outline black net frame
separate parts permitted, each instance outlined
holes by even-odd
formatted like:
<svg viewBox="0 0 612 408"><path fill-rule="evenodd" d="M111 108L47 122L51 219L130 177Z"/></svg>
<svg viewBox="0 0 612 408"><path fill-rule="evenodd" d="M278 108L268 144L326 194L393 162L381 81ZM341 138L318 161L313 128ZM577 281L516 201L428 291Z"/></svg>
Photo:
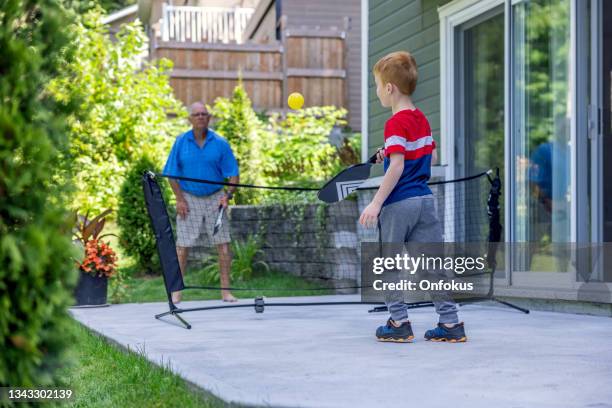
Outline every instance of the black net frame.
<svg viewBox="0 0 612 408"><path fill-rule="evenodd" d="M528 311L497 299L494 295L494 274L497 268L496 253L502 234L499 204L502 186L498 168L496 172L490 171L454 180L433 182L429 184L437 200L437 208L444 227L445 240L486 241L489 263L486 273L489 277L488 289L487 293L469 298L460 299L457 303L464 303L494 300L527 313ZM179 315L188 312L241 307L253 307L257 313L262 313L266 306L285 306L366 304L377 305L370 312L386 311L385 303L378 301L315 302L288 303L284 302L266 302L262 296L257 296L252 304L235 304L187 308L177 307L172 300L172 292L183 290L215 290L226 289L235 291L250 290L266 290L240 287L203 286L185 285L180 270L176 249L175 225L169 214L160 183L171 179L203 184L282 193L287 194L299 193L314 194L319 189L288 186L261 186L246 184L238 184L164 175L148 171L143 174L142 181L147 209L155 235L169 307L168 311L154 316L158 319L168 315L174 315L187 329L192 327ZM351 207L351 201L330 206L328 211L346 224L351 222L342 209ZM409 308L415 308L433 306L431 301L406 302ZM333 288L339 290L364 289L358 284L342 284ZM273 220L280 215L271 210L269 217ZM363 192L374 191L377 187L357 189ZM305 204L305 213L309 213L311 204ZM343 237L343 231L335 231L336 236ZM380 241L381 234L379 230L374 239ZM325 285L320 290L329 290L330 286ZM241 223L239 216L235 222L232 217L232 222ZM480 181L487 180L486 186ZM458 218L457 213L465 214ZM285 248L283 252L291 252Z"/></svg>

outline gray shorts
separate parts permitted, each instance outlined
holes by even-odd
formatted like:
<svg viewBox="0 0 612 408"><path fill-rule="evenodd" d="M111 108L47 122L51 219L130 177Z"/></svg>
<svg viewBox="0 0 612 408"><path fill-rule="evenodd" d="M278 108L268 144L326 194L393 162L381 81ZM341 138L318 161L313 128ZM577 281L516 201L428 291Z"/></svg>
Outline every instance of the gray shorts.
<svg viewBox="0 0 612 408"><path fill-rule="evenodd" d="M409 198L384 206L379 216L381 241L388 243L439 243L443 242L442 226L438 218L435 199L433 195L422 196ZM435 309L438 314L440 323L458 323L457 305L447 292L432 292L431 294ZM408 319L408 307L404 302L403 293L396 291L389 291L384 294L386 304L393 320L400 322Z"/></svg>
<svg viewBox="0 0 612 408"><path fill-rule="evenodd" d="M223 215L223 222L217 233L213 235L214 231L214 226L219 213L219 202L224 193L222 189L210 195L201 197L184 192L183 193L189 209L188 213L184 219L177 214L176 222L177 238L176 247L193 247L201 244L198 240L201 234L205 232L210 243L214 245L224 244L230 242L230 234L229 221L227 215L227 208Z"/></svg>
<svg viewBox="0 0 612 408"><path fill-rule="evenodd" d="M428 195L408 198L385 206L382 209L379 218L381 226L381 234L382 242L396 243L407 242L443 242L443 237L441 224L438 218L436 204L434 196L430 194Z"/></svg>

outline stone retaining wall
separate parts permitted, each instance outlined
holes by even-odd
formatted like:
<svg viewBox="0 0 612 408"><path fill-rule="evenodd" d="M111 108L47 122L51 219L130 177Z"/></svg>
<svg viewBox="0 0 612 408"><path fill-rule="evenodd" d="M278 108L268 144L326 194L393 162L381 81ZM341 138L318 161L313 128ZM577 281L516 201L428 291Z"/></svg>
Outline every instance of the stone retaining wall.
<svg viewBox="0 0 612 408"><path fill-rule="evenodd" d="M360 242L377 242L378 237L377 228L365 229L357 223L361 212L372 200L375 190L361 190L356 195L356 200L348 200L330 205L322 204L310 204L297 206L231 206L229 212L232 239L244 241L251 236L259 237L264 254L263 259L271 268L309 279L325 281L335 287L348 286L358 286L361 282L360 257ZM213 250L207 243L207 238L204 233L200 238L202 245L190 252L190 262L200 262ZM432 186L432 191L437 200L439 220L444 220L444 199L445 191L443 186Z"/></svg>
<svg viewBox="0 0 612 408"><path fill-rule="evenodd" d="M357 229L357 221L359 215L357 201L347 200L333 205L317 204L286 206L231 206L229 212L232 239L243 241L253 236L258 238L263 252L263 260L273 269L309 279L325 281L335 287L346 286L354 286L360 279L360 270L358 248L360 240ZM202 245L192 252L189 260L201 260L203 254L211 254L212 248L207 243L207 238L205 234L200 237Z"/></svg>

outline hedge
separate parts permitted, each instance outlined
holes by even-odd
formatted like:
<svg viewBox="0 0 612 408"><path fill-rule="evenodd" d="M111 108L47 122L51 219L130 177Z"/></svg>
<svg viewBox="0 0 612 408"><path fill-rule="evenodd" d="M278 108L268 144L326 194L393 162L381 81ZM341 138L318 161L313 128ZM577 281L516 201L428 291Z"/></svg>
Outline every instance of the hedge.
<svg viewBox="0 0 612 408"><path fill-rule="evenodd" d="M69 321L67 307L71 301L69 291L75 283L77 274L73 259L77 255L71 242L71 221L62 202L64 184L56 182L63 154L67 151L66 119L75 106L67 104L57 105L45 91L45 85L56 74L61 60L69 57L70 39L65 30L70 21L68 16L56 0L8 0L3 2L0 27L0 351L0 386L41 387L58 384L57 368L66 361L63 351L70 340L66 334Z"/></svg>

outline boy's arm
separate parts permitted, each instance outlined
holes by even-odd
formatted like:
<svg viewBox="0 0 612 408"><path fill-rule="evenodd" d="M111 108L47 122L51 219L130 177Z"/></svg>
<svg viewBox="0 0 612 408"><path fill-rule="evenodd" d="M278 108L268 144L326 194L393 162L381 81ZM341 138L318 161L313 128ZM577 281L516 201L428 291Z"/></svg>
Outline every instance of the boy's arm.
<svg viewBox="0 0 612 408"><path fill-rule="evenodd" d="M365 208L360 217L359 222L366 227L371 227L376 225L377 219L383 204L387 198L391 193L397 184L404 170L404 153L392 153L390 156L390 164L384 176L381 184L371 203Z"/></svg>
<svg viewBox="0 0 612 408"><path fill-rule="evenodd" d="M390 155L390 163L379 188L372 201L372 203L376 203L382 207L382 205L391 193L397 184L404 170L404 153L395 153Z"/></svg>

